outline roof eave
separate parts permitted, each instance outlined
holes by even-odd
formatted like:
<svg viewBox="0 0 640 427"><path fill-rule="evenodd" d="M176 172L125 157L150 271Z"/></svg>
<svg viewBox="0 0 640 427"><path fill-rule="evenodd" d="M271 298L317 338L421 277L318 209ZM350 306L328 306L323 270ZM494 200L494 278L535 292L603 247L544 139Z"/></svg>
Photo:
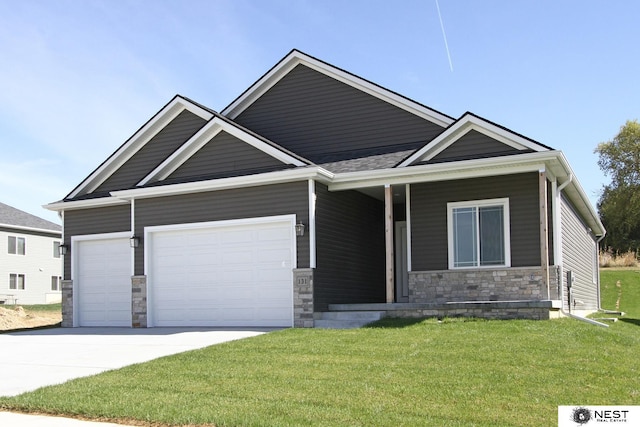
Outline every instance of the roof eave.
<svg viewBox="0 0 640 427"><path fill-rule="evenodd" d="M23 226L17 225L12 224L0 223L0 228L8 228L12 229L28 231L32 232L45 233L56 234L61 235L61 230L57 229L49 229L34 227Z"/></svg>
<svg viewBox="0 0 640 427"><path fill-rule="evenodd" d="M126 204L130 203L127 200L119 199L112 197L100 197L102 198L97 198L81 200L75 200L53 202L42 207L45 209L56 212L72 210L105 207Z"/></svg>
<svg viewBox="0 0 640 427"><path fill-rule="evenodd" d="M216 191L257 186L278 184L282 183L306 180L316 180L327 184L333 179L334 174L322 168L315 166L310 166L252 175L208 180L185 183L162 185L157 186L114 191L110 193L112 197L123 200L170 196L211 191Z"/></svg>

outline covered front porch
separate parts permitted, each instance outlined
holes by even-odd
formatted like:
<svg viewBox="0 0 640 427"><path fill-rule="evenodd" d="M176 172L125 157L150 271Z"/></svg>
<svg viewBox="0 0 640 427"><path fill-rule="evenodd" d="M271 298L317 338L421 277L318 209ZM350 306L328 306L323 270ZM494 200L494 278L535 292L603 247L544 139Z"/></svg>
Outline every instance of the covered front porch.
<svg viewBox="0 0 640 427"><path fill-rule="evenodd" d="M321 322L325 317L348 317L347 312L360 313L355 316L365 319L364 312L380 312L382 316L399 317L443 317L466 316L485 318L518 318L545 319L557 317L561 308L561 271L554 266L554 245L558 241L552 217L554 198L552 186L544 170L523 172L506 180L504 176L489 176L430 182L398 182L361 188L349 188L381 201L384 215L384 299L370 303L332 301L324 310L342 315L315 313L314 319ZM503 239L505 259L497 265L480 265L460 268L451 264L451 205L464 201L500 200L503 205L504 225L508 230ZM330 191L340 190L341 186L330 186Z"/></svg>

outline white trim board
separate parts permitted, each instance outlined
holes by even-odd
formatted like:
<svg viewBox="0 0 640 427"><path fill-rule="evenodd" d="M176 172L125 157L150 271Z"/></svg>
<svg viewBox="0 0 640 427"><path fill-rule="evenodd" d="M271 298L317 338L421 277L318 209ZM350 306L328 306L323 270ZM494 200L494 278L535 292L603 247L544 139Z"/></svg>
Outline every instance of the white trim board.
<svg viewBox="0 0 640 427"><path fill-rule="evenodd" d="M430 160L439 154L473 129L474 130L510 147L519 150L532 150L536 152L550 151L550 150L523 137L491 123L474 115L467 113L437 137L422 148L403 161L398 167L406 167L416 162Z"/></svg>
<svg viewBox="0 0 640 427"><path fill-rule="evenodd" d="M176 96L121 146L101 165L93 172L79 185L69 194L68 198L73 198L77 196L81 193L91 193L97 188L167 125L181 113L186 110L191 112L207 121L214 115L206 110L179 96Z"/></svg>
<svg viewBox="0 0 640 427"><path fill-rule="evenodd" d="M183 183L116 191L111 192L112 197L123 199L157 197L210 191L266 185L311 179L316 179L322 182L327 182L334 176L330 172L318 167L303 167L261 174Z"/></svg>
<svg viewBox="0 0 640 427"><path fill-rule="evenodd" d="M450 117L408 99L382 87L319 60L294 49L274 67L257 81L246 91L231 104L223 110L222 114L232 119L239 115L298 65L301 64L384 101L438 125L444 127L448 126L454 121Z"/></svg>
<svg viewBox="0 0 640 427"><path fill-rule="evenodd" d="M165 179L214 138L221 132L225 132L237 138L255 148L271 156L285 164L291 164L295 166L305 166L306 164L295 157L286 153L229 123L217 117L215 117L204 126L183 145L137 184L139 186L143 186L151 182L161 181Z"/></svg>

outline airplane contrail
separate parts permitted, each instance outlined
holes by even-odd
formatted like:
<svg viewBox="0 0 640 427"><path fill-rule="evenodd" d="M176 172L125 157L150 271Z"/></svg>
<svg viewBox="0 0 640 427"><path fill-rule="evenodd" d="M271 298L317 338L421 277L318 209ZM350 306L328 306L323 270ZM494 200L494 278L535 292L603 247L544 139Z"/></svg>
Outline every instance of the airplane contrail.
<svg viewBox="0 0 640 427"><path fill-rule="evenodd" d="M448 59L451 72L453 72L453 67L450 53L447 41L447 39L443 22L441 14L438 0L435 0L441 27L443 35L444 42Z"/></svg>

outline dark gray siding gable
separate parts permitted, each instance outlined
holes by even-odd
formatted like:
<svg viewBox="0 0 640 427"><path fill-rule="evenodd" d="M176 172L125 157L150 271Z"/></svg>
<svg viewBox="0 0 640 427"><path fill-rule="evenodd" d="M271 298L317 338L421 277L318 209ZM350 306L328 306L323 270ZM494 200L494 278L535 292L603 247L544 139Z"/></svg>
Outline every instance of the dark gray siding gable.
<svg viewBox="0 0 640 427"><path fill-rule="evenodd" d="M199 129L205 124L205 120L186 110L181 113L147 143L94 191L97 193L132 188L194 134Z"/></svg>
<svg viewBox="0 0 640 427"><path fill-rule="evenodd" d="M300 182L217 191L136 200L135 209L136 236L144 236L144 227L163 225L218 221L295 214L298 221L308 224L308 208L309 204L308 191L308 182ZM301 237L297 237L297 267L302 268L309 267L309 232ZM135 252L135 272L140 275L144 273L144 247L142 243Z"/></svg>
<svg viewBox="0 0 640 427"><path fill-rule="evenodd" d="M327 304L336 303L385 302L385 263L384 206L382 202L355 191L329 192L326 186L316 183L317 266L314 276L314 311L327 311Z"/></svg>
<svg viewBox="0 0 640 427"><path fill-rule="evenodd" d="M226 174L233 175L247 171L253 171L266 169L273 170L277 168L287 168L287 165L236 137L222 131L209 141L167 178L168 181L198 177L222 176Z"/></svg>
<svg viewBox="0 0 640 427"><path fill-rule="evenodd" d="M453 181L416 184L411 184L411 199L412 267L413 271L448 270L448 260L447 203L465 201L501 198L509 198L511 247L511 266L516 267L540 266L540 237L538 194L538 173L526 173L517 175L469 179ZM549 236L553 232L549 226Z"/></svg>
<svg viewBox="0 0 640 427"><path fill-rule="evenodd" d="M440 153L426 163L436 163L460 160L469 160L479 158L493 157L514 154L521 154L529 151L521 151L493 139L475 130L471 130Z"/></svg>
<svg viewBox="0 0 640 427"><path fill-rule="evenodd" d="M562 196L561 207L562 222L561 222L563 262L564 307L568 310L567 287L567 272L572 271L575 279L571 293L571 309L584 310L596 310L598 306L597 278L598 270L597 249L596 238L592 234L589 229L582 221L568 200ZM573 302L579 302L574 307Z"/></svg>
<svg viewBox="0 0 640 427"><path fill-rule="evenodd" d="M392 146L405 145L405 149L418 148L444 129L439 126L305 66L298 65L234 120L241 125L316 163L321 163L362 157L363 153L380 154L399 150Z"/></svg>
<svg viewBox="0 0 640 427"><path fill-rule="evenodd" d="M118 232L126 232L131 230L131 209L130 204L113 206L78 210L69 210L64 212L64 244L70 245L72 236L113 233ZM64 256L64 279L70 279L71 256Z"/></svg>

